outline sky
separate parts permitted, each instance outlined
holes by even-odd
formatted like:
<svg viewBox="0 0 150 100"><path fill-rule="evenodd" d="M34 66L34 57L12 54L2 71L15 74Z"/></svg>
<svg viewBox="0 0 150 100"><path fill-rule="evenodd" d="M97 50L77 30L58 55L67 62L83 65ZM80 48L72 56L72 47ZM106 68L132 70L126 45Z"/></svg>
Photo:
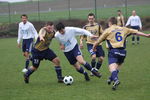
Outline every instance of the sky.
<svg viewBox="0 0 150 100"><path fill-rule="evenodd" d="M28 1L30 0L0 0L0 2L11 2L9 3L17 2L21 2Z"/></svg>

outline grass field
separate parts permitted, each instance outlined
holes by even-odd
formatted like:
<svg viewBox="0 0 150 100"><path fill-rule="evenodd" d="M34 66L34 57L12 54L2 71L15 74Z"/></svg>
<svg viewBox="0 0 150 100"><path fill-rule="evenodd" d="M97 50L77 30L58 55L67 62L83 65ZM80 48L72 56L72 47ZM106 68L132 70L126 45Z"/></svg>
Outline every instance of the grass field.
<svg viewBox="0 0 150 100"><path fill-rule="evenodd" d="M21 50L17 48L16 42L16 38L8 38L6 39L0 39L0 56L1 54L0 63L0 100L150 100L150 63L150 52L149 54L150 49L149 42L150 44L150 39L146 38L141 38L141 44L133 46L131 44L130 37L128 40L127 47L128 53L125 62L124 66L121 71L119 75L121 83L117 91L112 91L110 86L106 85L106 81L109 75L107 64L107 51L105 48L106 57L104 62L100 71L104 76L100 79L95 77L91 77L91 82L85 82L84 78L70 66L63 54L59 49L58 44L55 40L53 41L51 47L56 53L60 58L63 71L63 75L70 75L74 77L74 82L71 86L67 86L64 84L58 84L56 79L56 75L52 64L48 61L43 61L40 66L38 70L31 76L29 84L25 84L23 80L23 75L21 71L24 65L24 62ZM85 47L85 49L82 50L85 58L90 63L90 57Z"/></svg>
<svg viewBox="0 0 150 100"><path fill-rule="evenodd" d="M67 19L69 18L69 12L67 11L54 11L56 12L51 11L53 12L44 13L40 13L40 21L47 21L51 20L52 21L60 19ZM100 19L106 19L110 17L111 16L116 16L117 14L117 10L120 9L121 9L125 17L125 7L115 7L113 8L102 8L97 10L97 18ZM150 5L148 4L149 5L137 6L129 6L127 10L127 16L130 16L131 15L131 11L133 10L137 10L137 14L141 17L145 17L150 16L150 13L148 13L150 10ZM71 18L74 19L85 19L87 18L87 14L90 12L94 12L94 10L72 10L70 14L71 14ZM20 22L20 14L15 14L17 15L11 15L11 23L15 23ZM39 21L38 13L31 13L33 14L28 14L29 16L29 20L32 21ZM9 16L7 15L1 15L0 18L0 23L8 23L9 21Z"/></svg>

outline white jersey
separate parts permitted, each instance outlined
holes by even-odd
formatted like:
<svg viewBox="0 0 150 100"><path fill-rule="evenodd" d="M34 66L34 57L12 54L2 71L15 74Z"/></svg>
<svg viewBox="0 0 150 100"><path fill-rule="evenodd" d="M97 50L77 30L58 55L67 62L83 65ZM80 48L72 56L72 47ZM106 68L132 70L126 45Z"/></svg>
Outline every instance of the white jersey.
<svg viewBox="0 0 150 100"><path fill-rule="evenodd" d="M136 15L137 16L130 16L126 24L126 26L130 25L131 26L140 26L138 27L142 28L142 26L141 22L140 17Z"/></svg>
<svg viewBox="0 0 150 100"><path fill-rule="evenodd" d="M19 23L18 34L18 41L17 39L18 45L22 39L26 39L33 38L37 39L38 35L36 30L33 25L33 24L27 21L25 24L22 22Z"/></svg>
<svg viewBox="0 0 150 100"><path fill-rule="evenodd" d="M90 32L84 29L72 27L65 27L65 33L63 34L59 33L59 31L56 32L55 37L59 42L65 46L65 50L62 51L64 52L68 52L72 50L75 46L77 43L77 39L74 37L77 35L82 35L93 36Z"/></svg>

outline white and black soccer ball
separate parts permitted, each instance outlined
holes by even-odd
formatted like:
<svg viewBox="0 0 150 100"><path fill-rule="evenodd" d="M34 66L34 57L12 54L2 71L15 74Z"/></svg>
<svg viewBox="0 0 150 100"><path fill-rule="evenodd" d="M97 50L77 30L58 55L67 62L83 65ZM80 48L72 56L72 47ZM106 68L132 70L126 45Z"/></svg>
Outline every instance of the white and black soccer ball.
<svg viewBox="0 0 150 100"><path fill-rule="evenodd" d="M65 76L63 80L63 82L67 85L71 85L73 82L73 77L71 76Z"/></svg>

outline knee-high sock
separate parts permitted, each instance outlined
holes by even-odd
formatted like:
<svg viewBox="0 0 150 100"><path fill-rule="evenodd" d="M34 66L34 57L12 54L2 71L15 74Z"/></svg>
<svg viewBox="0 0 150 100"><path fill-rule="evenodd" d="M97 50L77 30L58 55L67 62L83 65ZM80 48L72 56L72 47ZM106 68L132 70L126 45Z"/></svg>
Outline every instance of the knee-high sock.
<svg viewBox="0 0 150 100"><path fill-rule="evenodd" d="M96 64L96 60L94 59L92 59L91 64L92 68L94 68Z"/></svg>
<svg viewBox="0 0 150 100"><path fill-rule="evenodd" d="M55 69L57 76L58 79L62 79L62 70L60 66L55 66Z"/></svg>
<svg viewBox="0 0 150 100"><path fill-rule="evenodd" d="M98 60L96 67L98 70L101 68L102 63L99 61Z"/></svg>
<svg viewBox="0 0 150 100"><path fill-rule="evenodd" d="M28 77L36 70L34 70L30 68L28 68L28 71L24 74Z"/></svg>
<svg viewBox="0 0 150 100"><path fill-rule="evenodd" d="M90 64L86 62L83 66L86 68L86 69L91 71L92 69L91 65Z"/></svg>
<svg viewBox="0 0 150 100"><path fill-rule="evenodd" d="M29 64L30 60L31 59L26 59L25 66L26 69L28 69Z"/></svg>
<svg viewBox="0 0 150 100"><path fill-rule="evenodd" d="M78 72L82 74L85 74L86 73L84 69L81 67L79 68L81 69L77 69Z"/></svg>
<svg viewBox="0 0 150 100"><path fill-rule="evenodd" d="M111 79L114 81L118 80L118 74L116 69L115 71L113 71L111 75Z"/></svg>

